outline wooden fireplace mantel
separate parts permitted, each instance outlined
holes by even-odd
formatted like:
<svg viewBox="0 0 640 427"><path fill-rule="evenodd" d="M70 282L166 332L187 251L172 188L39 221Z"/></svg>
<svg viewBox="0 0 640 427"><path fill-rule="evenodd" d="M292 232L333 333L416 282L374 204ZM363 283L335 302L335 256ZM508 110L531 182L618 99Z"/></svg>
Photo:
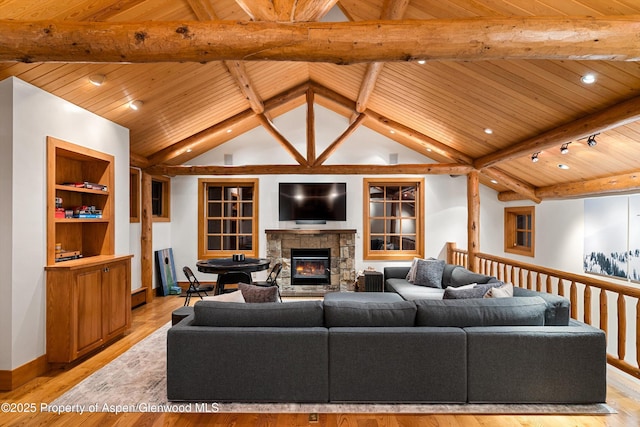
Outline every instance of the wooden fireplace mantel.
<svg viewBox="0 0 640 427"><path fill-rule="evenodd" d="M300 235L323 234L356 234L357 229L266 229L265 232L267 234L296 234Z"/></svg>

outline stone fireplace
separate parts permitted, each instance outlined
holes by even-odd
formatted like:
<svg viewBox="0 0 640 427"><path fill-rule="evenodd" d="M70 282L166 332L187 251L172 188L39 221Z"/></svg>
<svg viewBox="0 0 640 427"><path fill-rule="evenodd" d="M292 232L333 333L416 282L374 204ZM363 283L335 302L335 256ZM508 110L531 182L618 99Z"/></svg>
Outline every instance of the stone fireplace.
<svg viewBox="0 0 640 427"><path fill-rule="evenodd" d="M266 230L267 240L267 257L274 262L282 262L283 268L278 282L283 296L321 296L328 292L352 289L355 279L355 229L329 229L325 230L317 229L272 229ZM322 257L327 257L326 262L318 259Z"/></svg>

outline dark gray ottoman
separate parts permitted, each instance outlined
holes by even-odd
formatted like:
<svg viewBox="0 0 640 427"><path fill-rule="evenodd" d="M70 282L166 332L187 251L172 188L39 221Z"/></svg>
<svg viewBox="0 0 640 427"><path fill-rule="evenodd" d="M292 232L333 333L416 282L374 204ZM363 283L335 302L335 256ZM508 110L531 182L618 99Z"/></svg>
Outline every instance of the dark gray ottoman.
<svg viewBox="0 0 640 427"><path fill-rule="evenodd" d="M381 303L403 301L403 299L398 293L385 293L363 292L333 292L325 294L324 299L326 301L342 301L365 302Z"/></svg>

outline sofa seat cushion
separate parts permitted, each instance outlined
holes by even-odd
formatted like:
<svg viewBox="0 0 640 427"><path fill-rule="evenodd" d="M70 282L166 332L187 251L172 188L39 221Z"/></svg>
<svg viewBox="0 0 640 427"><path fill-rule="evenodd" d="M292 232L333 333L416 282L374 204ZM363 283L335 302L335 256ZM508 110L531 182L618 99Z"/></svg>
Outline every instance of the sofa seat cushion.
<svg viewBox="0 0 640 427"><path fill-rule="evenodd" d="M413 285L404 279L392 278L386 280L386 291L395 292L401 296L405 300L411 301L421 299L442 299L444 293L444 289Z"/></svg>
<svg viewBox="0 0 640 427"><path fill-rule="evenodd" d="M544 326L545 301L538 297L525 297L527 298L472 299L426 300L414 301L417 307L416 324L420 326L449 326L460 327L483 326Z"/></svg>
<svg viewBox="0 0 640 427"><path fill-rule="evenodd" d="M213 301L198 301L194 306L194 326L238 327L322 327L324 322L322 301L301 301L281 303L238 304Z"/></svg>
<svg viewBox="0 0 640 427"><path fill-rule="evenodd" d="M324 306L325 326L329 328L334 327L406 327L413 326L415 322L416 308L415 304L409 301L387 302L378 303L374 302L340 301L330 301L324 301Z"/></svg>

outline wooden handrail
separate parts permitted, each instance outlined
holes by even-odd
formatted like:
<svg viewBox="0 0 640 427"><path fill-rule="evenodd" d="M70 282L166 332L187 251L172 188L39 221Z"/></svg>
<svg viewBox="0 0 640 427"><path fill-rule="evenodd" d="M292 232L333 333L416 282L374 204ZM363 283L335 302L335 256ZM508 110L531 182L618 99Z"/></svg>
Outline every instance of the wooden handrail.
<svg viewBox="0 0 640 427"><path fill-rule="evenodd" d="M576 274L517 261L479 252L476 256L478 273L494 276L503 281L512 283L518 287L551 293L566 297L571 301L571 318L578 320L580 307L583 311L583 322L593 326L592 309L593 288L599 289L598 300L598 327L607 334L607 343L617 345L617 355L607 354L607 363L633 376L640 379L640 289L610 282L589 276ZM627 306L629 299L635 299L636 308L634 345L630 346L635 352L635 366L626 361L628 331ZM468 254L466 250L457 249L455 243L447 243L447 262L468 267ZM617 320L611 324L617 325L617 333L615 338L609 336L610 313ZM609 305L608 293L617 294L616 304ZM578 289L578 284L584 286L581 294Z"/></svg>

